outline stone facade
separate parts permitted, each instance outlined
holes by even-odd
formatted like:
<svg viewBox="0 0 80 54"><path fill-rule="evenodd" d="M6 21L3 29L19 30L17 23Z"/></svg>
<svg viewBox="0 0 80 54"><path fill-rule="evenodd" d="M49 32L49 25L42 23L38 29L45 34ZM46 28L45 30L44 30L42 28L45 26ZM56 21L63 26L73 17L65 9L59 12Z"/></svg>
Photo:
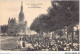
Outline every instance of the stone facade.
<svg viewBox="0 0 80 54"><path fill-rule="evenodd" d="M13 19L14 18L10 19L9 17L8 24L8 35L16 35L16 22L15 18Z"/></svg>

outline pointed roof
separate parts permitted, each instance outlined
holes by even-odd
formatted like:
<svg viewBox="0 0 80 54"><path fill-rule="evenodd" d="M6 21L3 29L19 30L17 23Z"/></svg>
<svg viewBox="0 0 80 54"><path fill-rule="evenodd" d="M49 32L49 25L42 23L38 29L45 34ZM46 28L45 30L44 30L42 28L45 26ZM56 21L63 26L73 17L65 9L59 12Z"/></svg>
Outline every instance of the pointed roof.
<svg viewBox="0 0 80 54"><path fill-rule="evenodd" d="M23 12L23 2L21 0L21 12Z"/></svg>

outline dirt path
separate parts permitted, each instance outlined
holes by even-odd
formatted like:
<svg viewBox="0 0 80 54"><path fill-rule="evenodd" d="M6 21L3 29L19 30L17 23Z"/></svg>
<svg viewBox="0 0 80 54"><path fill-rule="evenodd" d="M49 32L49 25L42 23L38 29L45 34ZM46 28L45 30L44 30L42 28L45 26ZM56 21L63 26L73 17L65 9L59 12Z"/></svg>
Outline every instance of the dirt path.
<svg viewBox="0 0 80 54"><path fill-rule="evenodd" d="M17 40L20 38L18 37L6 36L8 37L2 37L2 40L0 37L0 43L1 49L0 50L3 50L1 51L6 50L7 50L11 51L16 49L17 45Z"/></svg>

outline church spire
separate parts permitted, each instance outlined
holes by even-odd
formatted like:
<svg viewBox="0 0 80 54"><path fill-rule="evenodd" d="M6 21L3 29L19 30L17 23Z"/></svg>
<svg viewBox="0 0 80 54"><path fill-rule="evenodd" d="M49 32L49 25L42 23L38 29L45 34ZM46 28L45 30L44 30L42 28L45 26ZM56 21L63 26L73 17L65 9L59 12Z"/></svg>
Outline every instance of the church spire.
<svg viewBox="0 0 80 54"><path fill-rule="evenodd" d="M23 2L21 0L21 12L23 12Z"/></svg>
<svg viewBox="0 0 80 54"><path fill-rule="evenodd" d="M23 8L23 2L21 2L21 7L19 15L19 21L24 21L24 17Z"/></svg>

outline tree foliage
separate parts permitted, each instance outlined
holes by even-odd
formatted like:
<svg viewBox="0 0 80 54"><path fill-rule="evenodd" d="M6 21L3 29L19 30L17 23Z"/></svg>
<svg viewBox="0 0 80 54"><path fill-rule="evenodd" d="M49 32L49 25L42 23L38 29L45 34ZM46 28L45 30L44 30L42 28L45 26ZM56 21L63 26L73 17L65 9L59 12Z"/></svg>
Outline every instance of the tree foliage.
<svg viewBox="0 0 80 54"><path fill-rule="evenodd" d="M33 22L30 28L32 29L30 30L35 30L37 32L43 31L44 32L50 32L63 29L67 27L67 28L72 27L72 28L77 24L79 23L79 1L51 1L51 3L52 7L49 7L48 10L48 14L44 14L38 15L40 16L36 18Z"/></svg>
<svg viewBox="0 0 80 54"><path fill-rule="evenodd" d="M3 25L2 27L1 25L1 33L4 33L2 34L7 33L8 27L7 25Z"/></svg>

